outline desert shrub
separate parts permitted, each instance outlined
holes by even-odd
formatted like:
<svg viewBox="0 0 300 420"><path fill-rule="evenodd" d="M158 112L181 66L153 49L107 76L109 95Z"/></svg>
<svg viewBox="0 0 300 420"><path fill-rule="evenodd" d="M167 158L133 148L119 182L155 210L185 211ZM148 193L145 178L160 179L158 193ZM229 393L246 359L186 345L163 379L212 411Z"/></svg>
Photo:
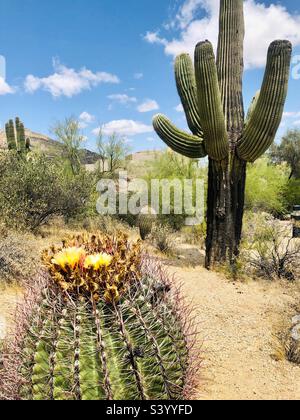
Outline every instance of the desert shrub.
<svg viewBox="0 0 300 420"><path fill-rule="evenodd" d="M205 248L206 233L207 225L206 227L206 222L201 223L203 224L192 226L186 226L182 228L182 232L184 241L189 244L191 245L195 245L200 246L201 250Z"/></svg>
<svg viewBox="0 0 300 420"><path fill-rule="evenodd" d="M88 232L92 233L98 231L108 235L115 235L121 231L126 232L130 227L125 223L122 222L116 218L109 216L99 215L90 217L86 217L79 221L75 220L74 223L74 228L78 229L80 227ZM70 226L73 226L72 222Z"/></svg>
<svg viewBox="0 0 300 420"><path fill-rule="evenodd" d="M292 320L292 326L289 324L284 324L282 330L276 336L277 340L275 341L276 345L276 352L274 355L276 360L282 360L286 359L290 362L300 365L300 324L299 322L300 318L297 314Z"/></svg>
<svg viewBox="0 0 300 420"><path fill-rule="evenodd" d="M156 224L152 229L152 231L150 237L149 236L150 241L153 245L153 246L163 253L168 254L172 252L175 246L174 233L171 228L167 225L160 224Z"/></svg>
<svg viewBox="0 0 300 420"><path fill-rule="evenodd" d="M286 207L290 213L293 209L293 206L298 205L300 204L300 179L290 179L288 183L285 191L284 198L286 205Z"/></svg>
<svg viewBox="0 0 300 420"><path fill-rule="evenodd" d="M290 224L284 224L271 218L267 219L263 214L259 224L252 225L252 232L250 227L248 236L244 238L242 254L245 264L251 268L257 276L263 277L268 279L281 278L289 280L295 280L299 275L300 243L292 239Z"/></svg>
<svg viewBox="0 0 300 420"><path fill-rule="evenodd" d="M3 222L10 227L14 227L35 230L48 222L51 217L56 216L62 216L67 220L89 210L93 207L91 201L93 186L92 175L89 174L82 170L78 175L72 176L66 175L62 167L57 163L48 159L42 155L30 155L29 160L21 159L17 154L9 153L1 156L0 161L0 211Z"/></svg>
<svg viewBox="0 0 300 420"><path fill-rule="evenodd" d="M34 238L30 235L26 235L15 232L7 231L3 231L0 240L0 282L11 283L16 282L29 276L34 274L37 269L39 262L39 247Z"/></svg>
<svg viewBox="0 0 300 420"><path fill-rule="evenodd" d="M153 161L146 179L148 183L150 193L151 191L151 180L164 180L171 181L178 180L182 182L185 180L193 180L193 185L192 195L193 205L196 201L196 179L207 180L206 176L207 168L199 168L197 160L188 159L169 150L165 152L157 155L157 158ZM170 211L171 210L170 214L166 215L162 214L162 199L161 195L162 191L160 191L160 204L159 219L162 224L167 224L174 230L178 231L186 224L186 218L192 216L186 213L186 209L183 208L182 214L176 214L174 208L174 189L171 187ZM205 199L207 187L205 185L204 197L204 201L203 205L205 206L206 201Z"/></svg>
<svg viewBox="0 0 300 420"><path fill-rule="evenodd" d="M289 170L288 166L284 164L278 165L274 165L269 162L267 158L259 159L256 163L249 165L247 176L246 191L246 198L245 209L247 210L267 212L276 215L281 215L287 212L287 206L285 198L285 195L289 180Z"/></svg>
<svg viewBox="0 0 300 420"><path fill-rule="evenodd" d="M300 365L300 342L299 340L295 340L292 338L290 338L286 343L286 354L287 360L293 363Z"/></svg>

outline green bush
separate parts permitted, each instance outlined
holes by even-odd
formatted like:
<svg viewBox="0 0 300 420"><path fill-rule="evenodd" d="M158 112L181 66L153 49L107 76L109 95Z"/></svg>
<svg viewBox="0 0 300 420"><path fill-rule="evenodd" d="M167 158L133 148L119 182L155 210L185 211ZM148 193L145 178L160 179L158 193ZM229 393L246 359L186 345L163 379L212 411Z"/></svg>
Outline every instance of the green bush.
<svg viewBox="0 0 300 420"><path fill-rule="evenodd" d="M284 197L286 206L289 212L293 210L293 206L298 205L300 204L300 179L290 179L286 187L286 189Z"/></svg>
<svg viewBox="0 0 300 420"><path fill-rule="evenodd" d="M275 215L284 215L287 211L287 205L285 196L289 181L289 169L286 164L274 165L269 163L268 159L264 158L259 160L253 165L249 165L247 177L246 190L246 202L245 209L250 210L255 212L260 211L266 212Z"/></svg>
<svg viewBox="0 0 300 420"><path fill-rule="evenodd" d="M45 224L54 216L63 216L66 221L85 212L91 211L96 206L92 204L93 179L91 175L82 170L77 176L71 176L67 175L60 164L45 157L39 154L31 154L27 159L21 158L18 154L11 153L5 153L0 156L0 211L2 220L7 226L34 230Z"/></svg>

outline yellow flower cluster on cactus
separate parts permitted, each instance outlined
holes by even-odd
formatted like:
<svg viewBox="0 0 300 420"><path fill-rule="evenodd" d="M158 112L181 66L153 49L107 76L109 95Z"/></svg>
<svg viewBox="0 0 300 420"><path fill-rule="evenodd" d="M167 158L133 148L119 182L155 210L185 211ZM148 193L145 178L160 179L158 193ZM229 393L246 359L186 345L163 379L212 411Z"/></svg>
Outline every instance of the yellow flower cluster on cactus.
<svg viewBox="0 0 300 420"><path fill-rule="evenodd" d="M98 270L103 267L109 267L113 259L114 258L110 255L106 253L98 253L100 254L91 255L87 256L84 262L84 268L89 269L91 268L97 271Z"/></svg>
<svg viewBox="0 0 300 420"><path fill-rule="evenodd" d="M47 250L43 254L43 260L54 283L65 293L89 298L93 296L95 300L103 300L107 303L117 303L125 293L129 285L141 277L140 267L141 261L141 249L140 242L132 244L130 243L127 235L119 233L116 237L101 234L88 236L87 234L79 235L67 241L64 241L62 247L58 247L54 246Z"/></svg>
<svg viewBox="0 0 300 420"><path fill-rule="evenodd" d="M63 269L63 270L69 267L73 270L82 262L85 257L85 253L84 249L75 247L70 247L72 248L68 248L64 249L56 254L52 260L52 263L57 266Z"/></svg>

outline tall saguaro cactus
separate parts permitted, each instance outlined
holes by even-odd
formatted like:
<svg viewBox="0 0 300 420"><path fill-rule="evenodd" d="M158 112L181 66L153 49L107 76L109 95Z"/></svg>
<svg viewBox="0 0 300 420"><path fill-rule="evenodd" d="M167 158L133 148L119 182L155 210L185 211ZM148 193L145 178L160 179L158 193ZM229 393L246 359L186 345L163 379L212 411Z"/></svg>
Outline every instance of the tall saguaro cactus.
<svg viewBox="0 0 300 420"><path fill-rule="evenodd" d="M274 41L269 47L266 70L261 90L254 99L245 120L242 89L244 25L243 0L220 0L220 22L218 48L216 59L211 43L207 41L198 43L195 50L194 66L188 53L178 56L175 63L175 75L178 92L182 102L191 134L178 129L163 115L156 115L153 122L156 132L171 149L185 156L196 159L208 156L209 160L208 201L207 216L206 265L208 269L212 264L227 261L233 264L238 253L241 237L244 206L246 167L248 162L253 162L266 152L274 140L282 117L288 86L292 46L289 41L282 40Z"/></svg>
<svg viewBox="0 0 300 420"><path fill-rule="evenodd" d="M15 120L15 125L13 120L11 120L7 123L5 127L8 147L9 150L14 150L19 152L20 153L26 153L29 151L30 147L30 138L26 139L25 130L24 124L21 121L18 117Z"/></svg>

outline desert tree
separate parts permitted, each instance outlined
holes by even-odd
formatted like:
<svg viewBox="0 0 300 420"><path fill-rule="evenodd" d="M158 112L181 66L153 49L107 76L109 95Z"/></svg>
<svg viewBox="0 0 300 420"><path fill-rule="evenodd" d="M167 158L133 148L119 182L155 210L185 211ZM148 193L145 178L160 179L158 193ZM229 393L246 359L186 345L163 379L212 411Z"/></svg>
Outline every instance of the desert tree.
<svg viewBox="0 0 300 420"><path fill-rule="evenodd" d="M118 133L113 133L105 139L102 131L100 128L97 138L97 151L100 157L101 165L101 171L103 174L106 170L110 173L113 173L121 168L130 150L130 148L126 143L125 139L117 134Z"/></svg>
<svg viewBox="0 0 300 420"><path fill-rule="evenodd" d="M292 178L299 179L300 177L300 130L295 129L293 130L289 130L283 138L280 144L273 144L270 150L270 156L272 161L276 163L282 163L286 162L289 166L291 170L289 179L291 180Z"/></svg>
<svg viewBox="0 0 300 420"><path fill-rule="evenodd" d="M72 117L69 117L62 121L58 121L51 129L52 133L56 136L57 140L63 145L66 159L67 159L70 165L73 175L77 175L80 171L81 167L80 150L85 139L81 131L80 124L76 118Z"/></svg>

